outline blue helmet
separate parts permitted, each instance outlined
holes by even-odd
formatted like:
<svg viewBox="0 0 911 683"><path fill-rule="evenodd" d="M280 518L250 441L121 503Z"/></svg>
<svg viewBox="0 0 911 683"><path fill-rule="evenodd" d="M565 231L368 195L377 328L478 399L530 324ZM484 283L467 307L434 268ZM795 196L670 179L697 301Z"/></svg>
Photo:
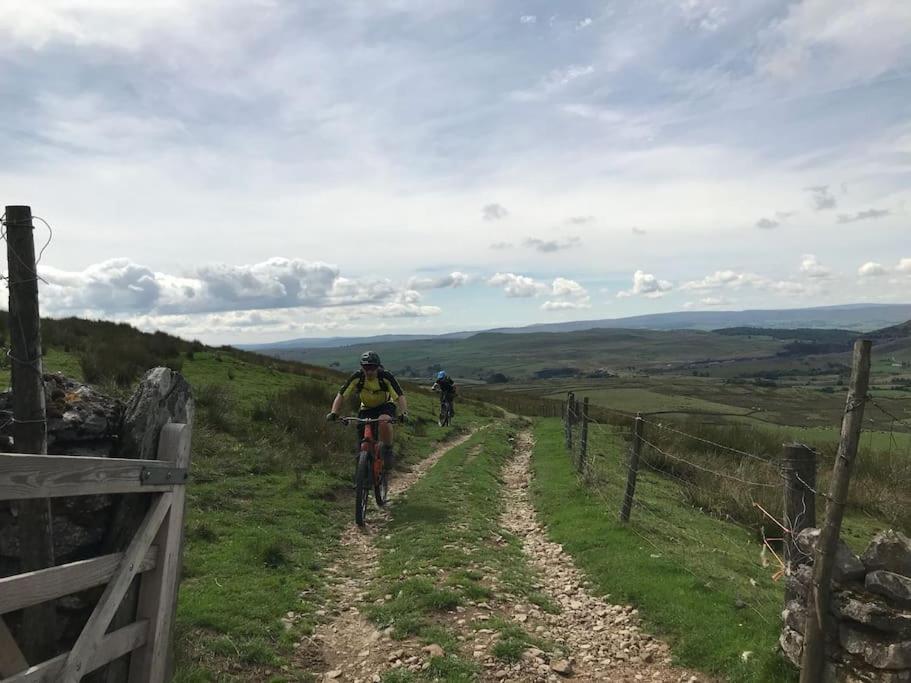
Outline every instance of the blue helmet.
<svg viewBox="0 0 911 683"><path fill-rule="evenodd" d="M445 378L448 374L444 371L442 370L437 373L436 378L437 380L441 380Z"/></svg>

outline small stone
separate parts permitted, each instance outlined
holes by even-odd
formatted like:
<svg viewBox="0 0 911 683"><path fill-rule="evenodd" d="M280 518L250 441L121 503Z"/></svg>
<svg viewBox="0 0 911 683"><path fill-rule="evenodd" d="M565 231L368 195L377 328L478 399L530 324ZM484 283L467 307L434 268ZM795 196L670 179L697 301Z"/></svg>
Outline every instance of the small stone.
<svg viewBox="0 0 911 683"><path fill-rule="evenodd" d="M564 659L554 663L550 666L551 670L563 676L568 676L572 675L573 671L572 663L568 660Z"/></svg>
<svg viewBox="0 0 911 683"><path fill-rule="evenodd" d="M335 679L340 678L343 672L340 670L330 670L325 675L327 679Z"/></svg>
<svg viewBox="0 0 911 683"><path fill-rule="evenodd" d="M502 670L499 670L494 674L495 678L499 679L503 679L507 677L509 673L505 670L500 669Z"/></svg>
<svg viewBox="0 0 911 683"><path fill-rule="evenodd" d="M443 649L440 645L436 644L430 644L430 645L423 647L421 651L428 653L432 657L442 657L446 654Z"/></svg>

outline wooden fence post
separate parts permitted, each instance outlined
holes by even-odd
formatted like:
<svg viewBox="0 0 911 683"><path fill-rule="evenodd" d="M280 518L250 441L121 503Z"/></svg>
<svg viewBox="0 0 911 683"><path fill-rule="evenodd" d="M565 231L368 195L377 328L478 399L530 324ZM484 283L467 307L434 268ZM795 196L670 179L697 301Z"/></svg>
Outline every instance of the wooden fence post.
<svg viewBox="0 0 911 683"><path fill-rule="evenodd" d="M789 574L800 565L809 563L810 557L801 551L796 544L797 535L804 529L816 526L815 502L816 474L816 452L804 444L794 443L784 445L782 456L781 471L784 482L784 503L783 518L785 527L784 558ZM786 602L796 597L786 592Z"/></svg>
<svg viewBox="0 0 911 683"><path fill-rule="evenodd" d="M588 436L588 423L589 397L583 397L583 406L581 416L581 425L578 469L580 473L585 471L587 464Z"/></svg>
<svg viewBox="0 0 911 683"><path fill-rule="evenodd" d="M626 489L620 513L620 522L629 522L631 509L635 491L638 468L639 455L641 450L643 427L643 420L640 413L637 413L634 423L633 438L628 465L628 475Z"/></svg>
<svg viewBox="0 0 911 683"><path fill-rule="evenodd" d="M574 393L569 391L567 402L566 440L566 447L571 457L572 456L573 442L573 436L572 432L574 420L575 402Z"/></svg>
<svg viewBox="0 0 911 683"><path fill-rule="evenodd" d="M825 667L825 650L826 634L830 633L831 618L829 609L833 568L850 480L859 442L865 405L868 398L871 348L871 340L859 340L854 343L851 377L841 429L841 434L826 505L826 517L815 553L813 579L808 601L800 679L800 683L815 683L821 681Z"/></svg>
<svg viewBox="0 0 911 683"><path fill-rule="evenodd" d="M10 361L13 396L14 448L18 453L47 454L47 436L44 387L41 354L40 314L38 296L38 280L31 210L30 206L6 206L5 222L8 263ZM54 566L54 553L50 499L20 500L18 522L22 573ZM54 601L47 602L24 609L20 637L25 658L32 663L48 660L56 654L56 614Z"/></svg>

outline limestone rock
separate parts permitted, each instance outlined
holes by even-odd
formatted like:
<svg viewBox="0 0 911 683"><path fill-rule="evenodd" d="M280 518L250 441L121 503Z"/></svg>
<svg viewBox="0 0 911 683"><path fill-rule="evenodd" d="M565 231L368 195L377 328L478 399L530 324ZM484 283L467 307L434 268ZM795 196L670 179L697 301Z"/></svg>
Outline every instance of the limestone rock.
<svg viewBox="0 0 911 683"><path fill-rule="evenodd" d="M779 644L783 652L792 663L799 667L803 646L803 636L799 633L789 628L785 627L782 631L779 640Z"/></svg>
<svg viewBox="0 0 911 683"><path fill-rule="evenodd" d="M812 576L813 570L811 565L800 565L795 569L794 573L787 576L785 582L787 592L791 594L798 599L805 603L812 583Z"/></svg>
<svg viewBox="0 0 911 683"><path fill-rule="evenodd" d="M883 570L877 570L866 575L865 585L868 591L882 596L903 606L911 607L911 578Z"/></svg>
<svg viewBox="0 0 911 683"><path fill-rule="evenodd" d="M430 645L423 647L422 651L427 653L430 657L442 657L446 654L443 649L440 645L436 644L430 644Z"/></svg>
<svg viewBox="0 0 911 683"><path fill-rule="evenodd" d="M898 531L888 530L876 535L865 550L861 558L868 571L883 570L902 575L906 577L911 577L911 539Z"/></svg>
<svg viewBox="0 0 911 683"><path fill-rule="evenodd" d="M148 371L143 377L137 389L131 397L125 409L123 424L123 443L119 457L143 459L153 459L157 457L158 440L162 427L166 424L172 422L191 424L193 420L194 406L191 387L185 378L179 373L167 368L159 367Z"/></svg>
<svg viewBox="0 0 911 683"><path fill-rule="evenodd" d="M866 663L878 669L898 670L911 668L911 640L890 642L882 642L878 636L843 623L839 630L839 639L842 646L849 653L863 658Z"/></svg>
<svg viewBox="0 0 911 683"><path fill-rule="evenodd" d="M849 592L835 594L833 601L833 610L839 618L853 621L889 634L901 637L911 637L911 612L897 610L882 601L872 599L868 596L863 596Z"/></svg>
<svg viewBox="0 0 911 683"><path fill-rule="evenodd" d="M800 602L793 600L788 602L785 608L782 612L782 619L785 625L792 630L798 633L803 634L805 628L806 616L806 609Z"/></svg>
<svg viewBox="0 0 911 683"><path fill-rule="evenodd" d="M551 670L563 676L571 676L573 672L573 668L572 663L568 660L564 659L556 662L551 665Z"/></svg>
<svg viewBox="0 0 911 683"><path fill-rule="evenodd" d="M859 558L853 553L843 541L839 540L837 545L832 577L835 582L842 584L862 578L866 572L866 568ZM821 531L817 528L807 528L799 533L796 540L797 544L802 551L808 555L813 556L819 542Z"/></svg>

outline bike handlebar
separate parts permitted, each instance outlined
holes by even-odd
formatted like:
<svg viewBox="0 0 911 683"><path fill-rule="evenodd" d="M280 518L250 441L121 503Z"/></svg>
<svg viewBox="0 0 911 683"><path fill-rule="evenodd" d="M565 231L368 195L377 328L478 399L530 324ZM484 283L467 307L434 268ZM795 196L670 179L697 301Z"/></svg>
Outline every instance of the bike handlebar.
<svg viewBox="0 0 911 683"><path fill-rule="evenodd" d="M362 424L371 423L376 423L388 421L394 421L394 418L387 416L387 421L380 418L362 418L355 416L341 416L337 419L346 425L350 423Z"/></svg>

